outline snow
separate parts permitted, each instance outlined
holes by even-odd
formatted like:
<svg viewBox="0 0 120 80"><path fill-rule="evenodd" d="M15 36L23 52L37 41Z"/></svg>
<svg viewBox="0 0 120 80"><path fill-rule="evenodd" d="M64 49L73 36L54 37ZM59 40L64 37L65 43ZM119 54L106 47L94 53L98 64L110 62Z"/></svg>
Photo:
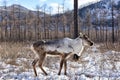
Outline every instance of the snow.
<svg viewBox="0 0 120 80"><path fill-rule="evenodd" d="M117 4L118 4L118 3L120 0L114 0L114 3Z"/></svg>
<svg viewBox="0 0 120 80"><path fill-rule="evenodd" d="M59 62L57 61L52 64L49 66L45 66L43 67L46 71L48 74L46 77L43 72L42 72L38 66L36 66L38 75L39 76L35 77L34 72L31 66L31 61L32 63L33 59L22 58L18 58L16 59L16 63L20 65L13 65L5 63L3 60L0 60L0 80L109 80L120 80L120 61L117 61L113 63L111 62L118 57L119 57L120 53L120 52L118 52L110 50L106 52L102 53L100 51L98 48L99 48L99 45L96 45L91 48L87 50L88 51L84 53L81 58L82 60L83 61L75 62L68 61L67 70L67 75L64 75L64 71L63 69L61 75L57 75L59 67ZM25 63L22 62L28 62L30 68L26 69L28 68L24 67ZM109 60L110 58L111 60ZM111 58L112 56L112 59Z"/></svg>

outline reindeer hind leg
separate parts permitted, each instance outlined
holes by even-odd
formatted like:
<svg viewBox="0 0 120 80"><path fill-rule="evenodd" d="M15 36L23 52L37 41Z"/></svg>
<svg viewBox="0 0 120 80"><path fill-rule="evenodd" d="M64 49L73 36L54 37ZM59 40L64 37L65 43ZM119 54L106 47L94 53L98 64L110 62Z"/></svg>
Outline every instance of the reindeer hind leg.
<svg viewBox="0 0 120 80"><path fill-rule="evenodd" d="M46 54L47 53L44 53L40 55L39 64L40 69L44 72L45 75L47 75L46 71L43 69L42 65L44 61Z"/></svg>
<svg viewBox="0 0 120 80"><path fill-rule="evenodd" d="M36 68L34 67L36 67L36 63L37 63L39 59L34 59L34 62L33 60L32 64L34 71L35 76L37 76Z"/></svg>
<svg viewBox="0 0 120 80"><path fill-rule="evenodd" d="M60 68L58 74L59 76L61 74L62 66L63 68L64 59L61 59L60 64Z"/></svg>
<svg viewBox="0 0 120 80"><path fill-rule="evenodd" d="M65 59L64 64L64 75L67 75L67 71L66 73L67 67L67 61Z"/></svg>

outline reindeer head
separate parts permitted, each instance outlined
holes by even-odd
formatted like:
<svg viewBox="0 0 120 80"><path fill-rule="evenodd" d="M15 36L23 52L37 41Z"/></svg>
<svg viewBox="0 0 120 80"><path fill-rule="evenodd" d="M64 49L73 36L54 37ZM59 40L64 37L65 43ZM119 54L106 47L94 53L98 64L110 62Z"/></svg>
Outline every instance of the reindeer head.
<svg viewBox="0 0 120 80"><path fill-rule="evenodd" d="M93 44L93 43L85 34L81 33L79 33L79 38L80 38L83 40L83 44L86 46L92 46Z"/></svg>

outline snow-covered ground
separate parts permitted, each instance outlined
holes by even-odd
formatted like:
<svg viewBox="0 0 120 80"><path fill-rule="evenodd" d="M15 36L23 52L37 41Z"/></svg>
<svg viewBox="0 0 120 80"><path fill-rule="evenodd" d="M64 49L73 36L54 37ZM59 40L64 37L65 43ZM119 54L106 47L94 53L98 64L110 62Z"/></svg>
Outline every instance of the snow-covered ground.
<svg viewBox="0 0 120 80"><path fill-rule="evenodd" d="M46 63L48 63L52 63L48 65L46 64L45 65L43 68L45 69L48 74L46 77L43 72L42 72L38 66L37 65L37 70L38 76L36 77L35 78L34 73L31 64L33 60L34 59L21 58L17 58L16 61L16 65L5 63L10 61L9 59L5 61L4 60L0 60L0 80L120 80L120 52L116 52L111 50L112 51L108 51L103 53L102 54L98 48L100 46L96 45L89 49L82 55L82 61L77 62L73 62L69 61L66 63L68 63L67 68L67 76L66 76L63 74L64 70L62 70L61 76L57 75L59 68L59 59L56 61L52 62L52 60L48 60L51 62L46 61Z"/></svg>

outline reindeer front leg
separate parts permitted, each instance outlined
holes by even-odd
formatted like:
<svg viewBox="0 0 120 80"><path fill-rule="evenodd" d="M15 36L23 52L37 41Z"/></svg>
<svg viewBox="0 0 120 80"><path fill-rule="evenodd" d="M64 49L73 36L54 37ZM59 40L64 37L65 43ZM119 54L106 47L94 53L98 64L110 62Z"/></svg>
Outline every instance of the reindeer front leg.
<svg viewBox="0 0 120 80"><path fill-rule="evenodd" d="M64 75L67 75L67 71L66 73L67 67L67 61L65 59L64 64Z"/></svg>
<svg viewBox="0 0 120 80"><path fill-rule="evenodd" d="M66 55L64 54L61 55L60 68L58 74L59 76L61 73L61 72L64 62L65 64L65 59Z"/></svg>
<svg viewBox="0 0 120 80"><path fill-rule="evenodd" d="M60 68L58 74L59 76L61 73L61 71L64 63L64 75L67 75L67 71L66 73L67 67L67 61L64 59L62 59L60 63Z"/></svg>
<svg viewBox="0 0 120 80"><path fill-rule="evenodd" d="M63 68L64 59L61 59L60 64L60 68L58 74L59 76L61 74L62 66Z"/></svg>

